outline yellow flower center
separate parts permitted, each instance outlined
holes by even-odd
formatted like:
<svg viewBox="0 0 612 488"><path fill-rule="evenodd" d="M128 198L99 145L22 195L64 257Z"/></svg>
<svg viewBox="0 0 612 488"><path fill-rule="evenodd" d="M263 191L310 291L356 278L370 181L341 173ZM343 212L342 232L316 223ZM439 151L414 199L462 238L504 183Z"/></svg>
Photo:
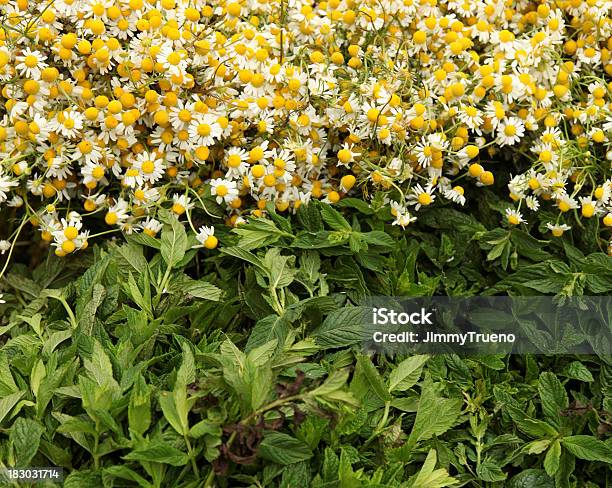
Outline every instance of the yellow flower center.
<svg viewBox="0 0 612 488"><path fill-rule="evenodd" d="M142 163L142 172L146 174L152 174L155 168L155 164L152 161L148 160L147 160Z"/></svg>
<svg viewBox="0 0 612 488"><path fill-rule="evenodd" d="M203 136L208 136L211 132L211 127L209 124L203 123L198 125L197 131L198 135Z"/></svg>
<svg viewBox="0 0 612 488"><path fill-rule="evenodd" d="M422 205L426 206L430 204L432 201L432 196L427 193L423 193L418 196L418 202Z"/></svg>
<svg viewBox="0 0 612 488"><path fill-rule="evenodd" d="M36 56L32 55L27 55L24 60L24 64L29 68L33 68L37 65L38 61L38 59Z"/></svg>
<svg viewBox="0 0 612 488"><path fill-rule="evenodd" d="M167 57L167 59L168 63L175 66L179 64L181 60L181 55L176 52L171 52Z"/></svg>

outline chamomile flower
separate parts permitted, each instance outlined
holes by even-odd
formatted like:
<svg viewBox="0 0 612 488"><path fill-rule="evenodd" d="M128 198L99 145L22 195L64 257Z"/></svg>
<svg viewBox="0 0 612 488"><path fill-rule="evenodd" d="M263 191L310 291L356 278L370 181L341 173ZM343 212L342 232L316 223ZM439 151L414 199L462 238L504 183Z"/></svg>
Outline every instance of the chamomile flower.
<svg viewBox="0 0 612 488"><path fill-rule="evenodd" d="M522 215L519 211L516 210L511 208L507 208L505 212L506 214L507 222L511 225L515 226L526 222Z"/></svg>
<svg viewBox="0 0 612 488"><path fill-rule="evenodd" d="M153 184L163 176L166 165L163 160L156 153L144 151L138 155L134 164L133 168L138 170L141 180L140 187L144 181Z"/></svg>
<svg viewBox="0 0 612 488"><path fill-rule="evenodd" d="M497 128L497 136L496 141L500 146L513 145L519 142L524 135L525 129L523 122L517 117L508 117L500 122Z"/></svg>
<svg viewBox="0 0 612 488"><path fill-rule="evenodd" d="M224 202L229 204L238 196L238 192L236 184L234 181L218 178L214 179L210 182L211 188L211 194L216 197L216 201L220 204Z"/></svg>
<svg viewBox="0 0 612 488"><path fill-rule="evenodd" d="M108 209L104 218L107 225L112 226L116 225L120 225L126 221L129 217L128 208L129 210L128 202L120 198L119 198L115 204L111 205Z"/></svg>
<svg viewBox="0 0 612 488"><path fill-rule="evenodd" d="M354 162L357 157L361 156L361 152L355 151L353 147L349 146L349 143L344 143L342 147L338 150L337 154L338 164L340 166L349 167L350 163Z"/></svg>
<svg viewBox="0 0 612 488"><path fill-rule="evenodd" d="M432 204L436 197L433 192L433 187L430 183L424 187L417 183L411 190L411 193L408 198L409 203L415 206L415 210L417 211L423 206L428 206Z"/></svg>
<svg viewBox="0 0 612 488"><path fill-rule="evenodd" d="M172 206L171 208L172 212L179 216L192 209L195 205L191 200L189 196L185 195L174 194L172 197Z"/></svg>
<svg viewBox="0 0 612 488"><path fill-rule="evenodd" d="M199 230L198 234L196 235L196 239L200 242L201 246L209 249L213 249L217 247L218 243L217 237L214 236L214 232L215 230L213 226L202 226Z"/></svg>
<svg viewBox="0 0 612 488"><path fill-rule="evenodd" d="M189 126L189 136L192 143L197 146L209 146L214 144L222 135L222 129L217 120L219 118L211 114L202 114L194 117Z"/></svg>
<svg viewBox="0 0 612 488"><path fill-rule="evenodd" d="M476 107L472 106L464 106L460 111L458 115L459 120L468 127L476 133L480 135L481 131L480 129L484 121L482 114Z"/></svg>
<svg viewBox="0 0 612 488"><path fill-rule="evenodd" d="M445 198L461 205L465 205L466 199L464 195L464 190L462 186L458 185L448 189L443 193Z"/></svg>
<svg viewBox="0 0 612 488"><path fill-rule="evenodd" d="M55 118L51 121L50 126L51 130L58 132L63 136L70 139L78 136L83 128L83 117L79 112L70 109L57 114Z"/></svg>
<svg viewBox="0 0 612 488"><path fill-rule="evenodd" d="M40 79L41 73L42 70L47 67L46 56L39 51L30 49L28 46L24 50L20 56L19 54L16 58L18 64L15 67L18 73L23 76L36 80Z"/></svg>
<svg viewBox="0 0 612 488"><path fill-rule="evenodd" d="M18 186L18 183L10 178L9 176L2 173L2 169L0 166L0 203L1 203L7 200L7 196L11 188Z"/></svg>
<svg viewBox="0 0 612 488"><path fill-rule="evenodd" d="M571 226L568 225L563 223L559 224L560 223L553 223L549 222L545 225L551 232L553 236L557 237L561 237L565 232L571 230Z"/></svg>
<svg viewBox="0 0 612 488"><path fill-rule="evenodd" d="M413 222L417 220L417 218L409 213L406 209L401 211L398 211L395 219L392 223L392 225L398 225L404 228L411 224Z"/></svg>
<svg viewBox="0 0 612 488"><path fill-rule="evenodd" d="M152 237L154 237L162 230L163 226L159 221L151 217L147 217L147 219L139 224L139 228L146 234Z"/></svg>

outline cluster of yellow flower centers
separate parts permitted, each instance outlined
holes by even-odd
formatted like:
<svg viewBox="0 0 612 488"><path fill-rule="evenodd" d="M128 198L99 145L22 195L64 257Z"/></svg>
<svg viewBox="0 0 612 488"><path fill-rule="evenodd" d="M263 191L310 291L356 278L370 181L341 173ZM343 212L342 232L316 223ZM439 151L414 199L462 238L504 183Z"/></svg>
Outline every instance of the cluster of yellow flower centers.
<svg viewBox="0 0 612 488"><path fill-rule="evenodd" d="M263 215L269 201L281 212L294 211L314 198L334 204L349 194L368 196L383 192L397 224L404 227L414 221L421 209L443 199L463 206L475 191L499 182L496 171L510 172L508 224L524 223L523 213L549 209L558 217L548 222L552 235L561 236L573 218L599 218L604 227L612 227L612 182L610 176L612 117L612 3L608 0L473 1L391 0L241 1L227 0L57 0L50 2L0 0L0 206L20 207L33 216L45 239L53 242L61 255L85 247L87 234L80 220L96 218L127 233L141 231L153 236L159 231L158 208L166 207L180 217L207 202L221 206L233 226L250 214ZM203 247L216 247L216 237L202 234Z"/></svg>

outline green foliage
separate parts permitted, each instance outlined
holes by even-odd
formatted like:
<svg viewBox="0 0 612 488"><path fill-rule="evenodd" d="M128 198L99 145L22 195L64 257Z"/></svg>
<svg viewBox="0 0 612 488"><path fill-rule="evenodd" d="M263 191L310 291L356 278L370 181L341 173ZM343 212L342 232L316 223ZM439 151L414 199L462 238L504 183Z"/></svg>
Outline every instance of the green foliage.
<svg viewBox="0 0 612 488"><path fill-rule="evenodd" d="M443 488L447 486L530 487L603 486L610 481L612 458L612 370L606 358L569 356L418 356L389 358L363 354L357 325L362 314L361 299L369 295L475 295L487 293L609 294L612 290L612 268L608 257L595 249L574 247L567 237L560 241L538 240L517 229L486 228L488 223L449 209L425 210L422 225L404 231L384 224L373 209L346 201L335 208L316 202L289 218L272 213L269 219L257 218L221 239L220 251L195 253L193 241L168 213L159 239L135 235L125 243L96 247L72 260L49 259L33 270L16 264L3 282L7 304L0 306L0 464L7 466L62 466L67 474L65 486L213 487L268 486Z"/></svg>

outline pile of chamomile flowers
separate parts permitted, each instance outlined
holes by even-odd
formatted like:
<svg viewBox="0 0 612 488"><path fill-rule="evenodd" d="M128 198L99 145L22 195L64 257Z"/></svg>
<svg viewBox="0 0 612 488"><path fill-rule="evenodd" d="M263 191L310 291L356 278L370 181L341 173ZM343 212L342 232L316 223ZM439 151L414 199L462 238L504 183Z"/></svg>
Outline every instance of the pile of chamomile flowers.
<svg viewBox="0 0 612 488"><path fill-rule="evenodd" d="M382 193L397 226L408 227L422 208L441 202L461 206L494 181L504 153L522 161L525 171L511 176L505 225L520 225L543 208L554 217L546 225L553 236L560 236L579 219L599 219L603 227L612 227L611 135L612 3L608 0L509 1L491 0L364 0L303 1L299 0L56 0L50 1L0 0L0 212L13 207L63 256L85 248L93 237L113 232L159 234L161 208L172 212L193 229L203 248L216 248L215 226L194 227L191 212L206 212L206 201L215 202L227 216L226 225L239 225L251 215L263 216L269 203L279 212L292 212L316 198L333 205L348 195L366 200ZM14 233L1 246L9 249Z"/></svg>

